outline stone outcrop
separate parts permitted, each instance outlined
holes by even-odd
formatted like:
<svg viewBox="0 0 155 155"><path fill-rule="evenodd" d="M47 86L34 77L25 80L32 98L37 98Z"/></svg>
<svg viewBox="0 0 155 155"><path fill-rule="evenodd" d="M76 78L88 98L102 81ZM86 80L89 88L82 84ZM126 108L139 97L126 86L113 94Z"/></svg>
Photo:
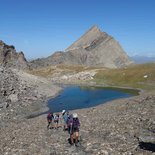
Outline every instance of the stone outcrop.
<svg viewBox="0 0 155 155"><path fill-rule="evenodd" d="M22 52L17 53L15 47L11 45L11 46L6 44L2 41L0 41L0 65L7 67L11 67L15 68L24 69L28 67L28 64L26 58L24 57L24 53Z"/></svg>
<svg viewBox="0 0 155 155"><path fill-rule="evenodd" d="M72 74L70 73L67 74L67 73L63 75L57 73L57 74L52 76L51 80L53 81L51 82L60 83L74 83L76 82L77 84L79 80L79 84L80 83L88 81L91 83L93 83L89 81L95 78L94 77L97 72L97 70L93 70L89 71L84 71Z"/></svg>

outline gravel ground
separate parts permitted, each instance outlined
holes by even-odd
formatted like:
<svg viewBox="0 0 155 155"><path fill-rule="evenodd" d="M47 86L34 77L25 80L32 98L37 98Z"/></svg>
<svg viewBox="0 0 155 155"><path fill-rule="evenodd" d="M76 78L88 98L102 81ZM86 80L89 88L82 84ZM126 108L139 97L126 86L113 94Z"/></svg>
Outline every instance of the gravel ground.
<svg viewBox="0 0 155 155"><path fill-rule="evenodd" d="M62 128L54 129L47 130L46 115L42 115L31 119L24 119L15 123L11 122L6 126L0 129L0 154L3 154L14 155L12 154L21 155L72 155L76 154L81 155L95 155L100 154L111 155L123 155L121 154L128 155L132 154L137 155L143 154L148 155L155 154L153 148L152 149L145 147L141 148L140 145L143 141L144 144L148 143L152 146L154 146L155 142L155 95L145 93L139 96L133 97L126 99L121 99L117 100L95 107L86 109L76 110L79 116L81 122L80 135L80 147L71 146L68 142L68 136L67 132L64 132Z"/></svg>
<svg viewBox="0 0 155 155"><path fill-rule="evenodd" d="M155 93L148 93L144 92L137 96L125 99L115 100L92 108L76 110L70 112L77 112L81 123L80 132L80 143L79 147L71 146L68 142L69 134L63 131L62 127L55 129L47 130L47 126L46 115L43 115L29 119L26 118L31 114L36 114L45 110L47 110L46 101L49 96L55 96L61 89L46 79L37 77L17 70L5 70L4 68L0 68L0 76L1 80L0 85L0 100L1 98L0 107L0 154L5 155L100 155L148 155L155 154ZM10 100L8 104L8 99Z"/></svg>

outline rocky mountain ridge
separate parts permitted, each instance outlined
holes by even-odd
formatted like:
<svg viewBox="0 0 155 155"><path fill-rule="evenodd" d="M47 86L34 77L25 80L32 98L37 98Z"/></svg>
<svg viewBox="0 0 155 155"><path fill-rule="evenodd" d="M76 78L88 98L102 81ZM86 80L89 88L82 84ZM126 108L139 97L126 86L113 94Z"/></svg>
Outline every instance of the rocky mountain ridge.
<svg viewBox="0 0 155 155"><path fill-rule="evenodd" d="M134 64L138 64L151 63L155 63L155 56L149 56L151 57L147 56L143 56L135 55L136 56L131 56L131 59L136 63Z"/></svg>
<svg viewBox="0 0 155 155"><path fill-rule="evenodd" d="M25 57L23 52L21 52L17 53L15 48L14 46L5 44L3 41L0 41L0 65L6 67L11 67L15 68L13 67L20 69L26 69L28 67L28 63Z"/></svg>
<svg viewBox="0 0 155 155"><path fill-rule="evenodd" d="M132 64L132 62L122 48L118 42L112 37L106 33L101 31L97 26L94 26L90 29L81 37L65 50L65 52L59 51L61 52L56 52L52 55L47 58L39 59L35 60L31 62L31 67L35 69L38 65L40 67L45 66L62 64L69 65L74 65L74 66L78 65L87 66L100 67L115 68L119 68L127 66L131 64Z"/></svg>

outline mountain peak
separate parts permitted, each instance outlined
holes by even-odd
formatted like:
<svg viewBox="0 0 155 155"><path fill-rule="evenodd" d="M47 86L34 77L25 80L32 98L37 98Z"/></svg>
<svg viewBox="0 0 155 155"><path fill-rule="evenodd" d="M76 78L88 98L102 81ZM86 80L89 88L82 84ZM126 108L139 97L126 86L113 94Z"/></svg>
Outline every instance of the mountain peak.
<svg viewBox="0 0 155 155"><path fill-rule="evenodd" d="M93 25L88 31L93 31L91 30L95 31L93 30L101 31L97 25Z"/></svg>
<svg viewBox="0 0 155 155"><path fill-rule="evenodd" d="M64 51L68 51L77 49L89 46L92 42L98 38L100 38L103 34L98 27L98 26L95 25L93 26L83 35L75 42Z"/></svg>
<svg viewBox="0 0 155 155"><path fill-rule="evenodd" d="M132 63L118 42L112 37L105 32L103 32L99 29L97 25L94 25L76 41L64 51L71 57L72 61L72 63L70 59L68 59L68 63L74 64L78 64L79 63L88 66L102 66L112 68L117 68L122 67L128 65ZM74 63L73 61L73 54L75 58Z"/></svg>
<svg viewBox="0 0 155 155"><path fill-rule="evenodd" d="M76 41L63 52L60 52L52 55L48 60L49 64L55 65L59 64L74 65L90 66L114 68L118 68L126 66L131 64L132 63L124 51L116 40L105 32L103 32L97 27L99 26L94 25ZM40 62L36 63L40 65Z"/></svg>

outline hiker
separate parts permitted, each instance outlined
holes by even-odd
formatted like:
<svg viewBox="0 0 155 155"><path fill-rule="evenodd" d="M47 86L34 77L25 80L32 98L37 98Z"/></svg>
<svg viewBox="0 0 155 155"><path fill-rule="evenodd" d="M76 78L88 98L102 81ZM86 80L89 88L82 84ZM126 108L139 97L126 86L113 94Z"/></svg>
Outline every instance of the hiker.
<svg viewBox="0 0 155 155"><path fill-rule="evenodd" d="M66 110L64 110L62 111L62 115L63 121L64 131L68 129L67 125L67 121L69 116L69 112L67 111L66 113Z"/></svg>
<svg viewBox="0 0 155 155"><path fill-rule="evenodd" d="M79 138L79 130L80 124L77 113L73 113L73 114L69 116L68 121L68 129L70 136L70 142L72 146L74 143L74 139L75 141L75 146L78 146Z"/></svg>
<svg viewBox="0 0 155 155"><path fill-rule="evenodd" d="M53 118L53 113L51 111L49 114L48 112L47 118L48 126L47 124L47 129L51 129L53 127L49 127L52 126L52 121L54 117Z"/></svg>
<svg viewBox="0 0 155 155"><path fill-rule="evenodd" d="M54 124L55 129L57 129L59 124L59 113L58 113L54 115L54 123L55 125Z"/></svg>

